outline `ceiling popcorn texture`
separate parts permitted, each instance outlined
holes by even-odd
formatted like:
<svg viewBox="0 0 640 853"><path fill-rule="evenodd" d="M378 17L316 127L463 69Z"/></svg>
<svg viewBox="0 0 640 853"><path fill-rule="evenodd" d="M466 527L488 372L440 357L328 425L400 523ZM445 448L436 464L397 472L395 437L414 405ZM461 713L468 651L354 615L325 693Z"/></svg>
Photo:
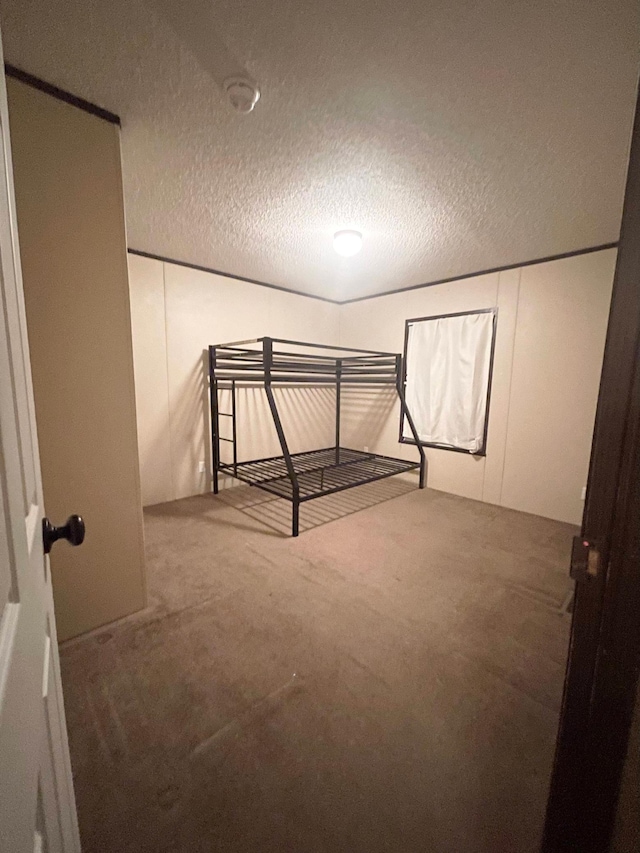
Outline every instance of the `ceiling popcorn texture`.
<svg viewBox="0 0 640 853"><path fill-rule="evenodd" d="M6 61L120 115L128 239L132 248L306 292L343 300L611 242L618 238L637 78L640 19L637 0L579 2L575 0L453 0L372 2L368 0L183 0L184 21L169 23L158 0L0 0ZM262 96L251 114L235 112L222 90L224 78L241 74L257 82ZM354 227L365 235L360 254L342 259L333 250L333 232Z"/></svg>

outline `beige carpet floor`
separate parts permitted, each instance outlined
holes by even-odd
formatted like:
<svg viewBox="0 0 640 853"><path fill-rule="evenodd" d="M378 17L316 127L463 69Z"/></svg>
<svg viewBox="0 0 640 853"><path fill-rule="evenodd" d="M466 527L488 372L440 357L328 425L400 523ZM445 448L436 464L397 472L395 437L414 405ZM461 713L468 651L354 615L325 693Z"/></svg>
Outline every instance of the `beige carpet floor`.
<svg viewBox="0 0 640 853"><path fill-rule="evenodd" d="M571 526L433 491L420 492L400 480L388 480L308 504L302 509L300 538L288 538L290 505L248 488L161 505L145 511L150 607L141 613L66 644L62 650L64 689L84 853L233 851L237 853L531 853L538 850L557 725L569 631L566 612Z"/></svg>

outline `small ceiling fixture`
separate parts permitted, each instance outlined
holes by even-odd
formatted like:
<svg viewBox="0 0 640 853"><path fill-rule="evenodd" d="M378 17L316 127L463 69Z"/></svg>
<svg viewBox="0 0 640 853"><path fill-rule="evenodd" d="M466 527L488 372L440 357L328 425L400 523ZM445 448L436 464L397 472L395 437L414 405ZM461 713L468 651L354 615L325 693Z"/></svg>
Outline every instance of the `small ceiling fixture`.
<svg viewBox="0 0 640 853"><path fill-rule="evenodd" d="M355 230L342 230L334 233L333 245L336 252L343 257L350 257L356 255L362 248L363 234Z"/></svg>
<svg viewBox="0 0 640 853"><path fill-rule="evenodd" d="M260 98L260 91L257 85L248 78L240 76L235 76L226 79L223 84L223 88L231 104L237 111L245 114L252 111Z"/></svg>

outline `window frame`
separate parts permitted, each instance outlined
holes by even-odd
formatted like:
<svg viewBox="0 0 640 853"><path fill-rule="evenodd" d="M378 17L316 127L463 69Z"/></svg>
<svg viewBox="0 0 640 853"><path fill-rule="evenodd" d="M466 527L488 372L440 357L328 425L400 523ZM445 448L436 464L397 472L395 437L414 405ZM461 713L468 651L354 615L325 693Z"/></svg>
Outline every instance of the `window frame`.
<svg viewBox="0 0 640 853"><path fill-rule="evenodd" d="M482 445L477 451L472 451L462 448L424 441L419 442L420 446L464 454L475 457L487 457L487 448L488 432L495 354L498 307L494 307L434 315L423 317L406 319L402 363L401 387L404 395L406 391L407 373L407 361L409 330L410 325L422 322L489 313L493 315L489 367L484 425ZM413 445L417 444L413 438L403 437L404 417L400 410L399 423L399 443Z"/></svg>

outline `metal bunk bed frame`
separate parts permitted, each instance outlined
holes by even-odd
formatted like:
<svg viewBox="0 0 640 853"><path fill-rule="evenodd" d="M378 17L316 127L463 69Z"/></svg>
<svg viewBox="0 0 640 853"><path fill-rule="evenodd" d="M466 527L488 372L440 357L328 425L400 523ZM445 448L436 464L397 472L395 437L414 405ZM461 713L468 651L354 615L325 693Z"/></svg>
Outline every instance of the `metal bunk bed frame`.
<svg viewBox="0 0 640 853"><path fill-rule="evenodd" d="M223 473L292 502L292 536L298 536L300 503L419 468L419 488L425 488L426 455L404 397L402 354L389 353L266 337L256 339L209 346L209 363L213 488L215 495L219 490L219 475ZM400 402L401 411L410 427L420 456L419 463L340 447L341 389L343 385L394 385ZM335 385L336 395L335 446L296 454L290 453L272 387L294 385ZM237 384L263 384L282 452L281 456L243 462L237 461L236 396ZM220 412L218 394L222 390L231 390L231 412ZM232 444L233 461L227 464L221 461L220 442ZM231 418L231 438L220 435L220 417ZM290 352L291 348L324 352Z"/></svg>

